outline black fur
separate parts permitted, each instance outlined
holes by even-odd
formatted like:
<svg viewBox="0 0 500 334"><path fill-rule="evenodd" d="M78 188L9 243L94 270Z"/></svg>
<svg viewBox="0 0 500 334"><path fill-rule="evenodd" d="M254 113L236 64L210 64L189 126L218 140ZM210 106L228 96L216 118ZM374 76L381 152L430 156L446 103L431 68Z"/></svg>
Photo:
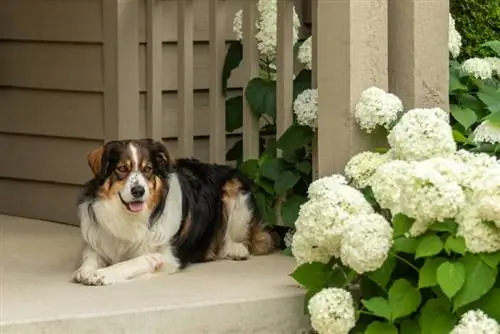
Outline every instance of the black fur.
<svg viewBox="0 0 500 334"><path fill-rule="evenodd" d="M177 255L182 263L200 262L204 260L211 242L215 237L218 230L222 228L221 224L223 220L222 193L224 184L233 179L237 179L242 185L242 192L245 193L251 191L251 181L244 175L237 170L228 166L204 163L192 158L190 159L180 159L175 162L174 170L178 176L181 186L183 194L183 224L189 213L191 216L191 227L190 232L185 239L181 240L177 235L174 245L177 250ZM253 210L253 202L247 203Z"/></svg>

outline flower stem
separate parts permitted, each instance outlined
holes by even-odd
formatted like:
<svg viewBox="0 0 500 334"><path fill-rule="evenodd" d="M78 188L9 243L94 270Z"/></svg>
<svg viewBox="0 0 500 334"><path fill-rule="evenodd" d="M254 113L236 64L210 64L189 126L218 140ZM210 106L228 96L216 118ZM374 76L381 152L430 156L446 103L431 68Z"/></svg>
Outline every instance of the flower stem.
<svg viewBox="0 0 500 334"><path fill-rule="evenodd" d="M396 254L391 252L390 254L394 257L400 260L405 263L410 267L416 271L418 274L419 270L419 269L410 262L402 257Z"/></svg>

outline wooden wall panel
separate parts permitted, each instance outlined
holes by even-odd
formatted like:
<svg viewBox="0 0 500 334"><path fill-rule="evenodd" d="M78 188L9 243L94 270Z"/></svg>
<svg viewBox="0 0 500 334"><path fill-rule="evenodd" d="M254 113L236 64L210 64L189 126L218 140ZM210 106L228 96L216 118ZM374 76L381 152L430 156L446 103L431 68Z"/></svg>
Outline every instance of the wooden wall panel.
<svg viewBox="0 0 500 334"><path fill-rule="evenodd" d="M103 139L103 95L99 93L66 92L62 91L22 89L0 89L0 108L7 112L0 112L0 132L76 138L93 139Z"/></svg>

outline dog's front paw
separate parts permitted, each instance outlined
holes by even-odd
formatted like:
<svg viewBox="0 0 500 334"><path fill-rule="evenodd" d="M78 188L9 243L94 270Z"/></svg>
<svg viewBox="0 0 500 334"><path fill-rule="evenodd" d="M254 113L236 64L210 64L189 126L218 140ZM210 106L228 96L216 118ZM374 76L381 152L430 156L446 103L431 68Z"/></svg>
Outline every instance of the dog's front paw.
<svg viewBox="0 0 500 334"><path fill-rule="evenodd" d="M95 271L95 270L87 268L82 267L80 268L74 272L73 276L72 281L78 283L82 283L87 280L92 276L94 275Z"/></svg>
<svg viewBox="0 0 500 334"><path fill-rule="evenodd" d="M108 271L104 268L97 270L89 276L82 280L81 283L85 285L95 286L110 285L119 282L124 280L119 276L110 271Z"/></svg>
<svg viewBox="0 0 500 334"><path fill-rule="evenodd" d="M223 258L239 261L249 259L250 255L249 251L246 246L242 243L230 242L232 243L228 243L225 245L224 254Z"/></svg>

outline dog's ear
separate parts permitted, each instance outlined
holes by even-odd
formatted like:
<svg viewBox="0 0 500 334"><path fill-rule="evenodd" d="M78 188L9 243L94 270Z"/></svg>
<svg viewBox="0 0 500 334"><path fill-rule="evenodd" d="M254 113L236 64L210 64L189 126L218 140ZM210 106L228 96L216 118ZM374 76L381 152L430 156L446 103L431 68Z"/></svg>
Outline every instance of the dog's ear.
<svg viewBox="0 0 500 334"><path fill-rule="evenodd" d="M167 148L161 141L157 141L150 139L145 139L146 144L149 149L151 156L151 158L155 166L155 169L163 176L167 176L167 174L171 172L173 168L173 160Z"/></svg>
<svg viewBox="0 0 500 334"><path fill-rule="evenodd" d="M102 158L105 150L105 146L103 145L99 147L90 152L87 156L87 158L88 164L94 176L96 176L100 174L102 162Z"/></svg>
<svg viewBox="0 0 500 334"><path fill-rule="evenodd" d="M106 177L107 170L112 160L116 159L117 150L121 146L120 142L116 141L111 141L95 149L87 155L88 164L94 176L102 179Z"/></svg>

